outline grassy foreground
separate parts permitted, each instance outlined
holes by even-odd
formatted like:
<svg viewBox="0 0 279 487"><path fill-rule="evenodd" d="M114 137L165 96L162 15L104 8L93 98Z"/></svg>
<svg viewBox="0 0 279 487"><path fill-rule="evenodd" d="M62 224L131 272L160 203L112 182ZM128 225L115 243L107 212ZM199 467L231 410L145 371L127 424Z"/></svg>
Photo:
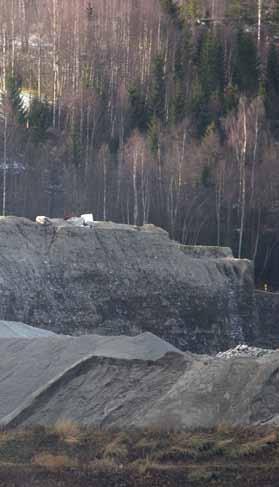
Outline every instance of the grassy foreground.
<svg viewBox="0 0 279 487"><path fill-rule="evenodd" d="M71 422L63 421L52 428L36 427L29 429L4 431L0 432L0 487L146 487L229 486L240 487L245 486L266 487L279 485L279 430L274 429L252 428L230 429L224 426L213 431L193 432L164 431L155 427L144 430L120 431L81 428Z"/></svg>

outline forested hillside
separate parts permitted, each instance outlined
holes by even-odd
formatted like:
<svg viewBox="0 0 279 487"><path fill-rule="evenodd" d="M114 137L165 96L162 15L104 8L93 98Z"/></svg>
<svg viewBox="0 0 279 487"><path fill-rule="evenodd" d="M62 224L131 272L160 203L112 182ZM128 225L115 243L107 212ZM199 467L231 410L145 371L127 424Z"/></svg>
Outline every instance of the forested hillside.
<svg viewBox="0 0 279 487"><path fill-rule="evenodd" d="M237 256L255 258L258 283L268 280L274 287L279 287L279 203L279 0L123 0L0 0L1 93L1 192L5 213L33 217L38 213L60 216L92 211L97 219L109 219L133 224L154 223L166 228L174 238L188 244L230 245Z"/></svg>

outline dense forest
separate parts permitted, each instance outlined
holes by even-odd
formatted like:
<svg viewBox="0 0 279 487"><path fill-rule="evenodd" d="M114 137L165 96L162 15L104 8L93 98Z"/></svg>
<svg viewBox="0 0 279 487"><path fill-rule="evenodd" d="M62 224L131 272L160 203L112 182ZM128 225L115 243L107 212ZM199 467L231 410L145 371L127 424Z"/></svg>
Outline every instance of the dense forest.
<svg viewBox="0 0 279 487"><path fill-rule="evenodd" d="M34 217L40 213L53 217L71 215L92 210L96 219L113 220L139 225L149 222L165 227L173 237L186 244L230 245L236 256L255 259L258 285L268 282L271 289L279 286L279 0L0 0L0 71L1 93L0 132L0 188L2 213Z"/></svg>

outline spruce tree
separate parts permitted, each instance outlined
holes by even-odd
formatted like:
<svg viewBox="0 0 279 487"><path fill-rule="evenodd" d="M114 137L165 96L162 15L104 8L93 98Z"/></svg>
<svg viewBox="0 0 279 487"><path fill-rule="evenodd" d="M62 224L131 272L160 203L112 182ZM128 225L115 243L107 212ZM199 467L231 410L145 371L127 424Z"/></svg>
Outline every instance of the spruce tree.
<svg viewBox="0 0 279 487"><path fill-rule="evenodd" d="M208 96L214 92L222 93L224 89L224 55L222 43L216 35L213 32L209 31L204 34L200 48L198 63L198 73L203 92L205 96Z"/></svg>
<svg viewBox="0 0 279 487"><path fill-rule="evenodd" d="M165 64L164 59L162 55L157 55L154 60L153 65L151 82L150 103L150 110L153 116L157 118L162 122L166 121L165 120L165 103L166 89L165 68Z"/></svg>
<svg viewBox="0 0 279 487"><path fill-rule="evenodd" d="M186 109L187 105L186 100L186 89L187 67L189 63L190 53L190 36L188 32L185 27L179 38L177 43L175 52L174 75L174 95L171 101L171 121L175 124L181 122L184 118L186 114Z"/></svg>
<svg viewBox="0 0 279 487"><path fill-rule="evenodd" d="M237 108L239 100L239 93L237 87L231 84L230 84L226 86L224 95L223 110L225 115L227 114L231 111Z"/></svg>
<svg viewBox="0 0 279 487"><path fill-rule="evenodd" d="M230 21L238 22L239 25L244 25L251 24L255 21L256 11L257 6L255 1L251 3L249 0L231 0L228 2L228 6L225 13L227 17L228 17Z"/></svg>
<svg viewBox="0 0 279 487"><path fill-rule="evenodd" d="M193 117L193 121L195 125L196 129L196 133L199 138L203 137L205 133L207 128L210 124L212 120L209 111L209 97L205 95L200 82L198 78L192 82L192 88L191 110Z"/></svg>
<svg viewBox="0 0 279 487"><path fill-rule="evenodd" d="M131 130L138 128L141 132L145 132L147 130L149 121L149 113L148 108L146 105L145 97L142 89L139 82L134 82L130 84L128 89L129 103L129 125Z"/></svg>
<svg viewBox="0 0 279 487"><path fill-rule="evenodd" d="M80 167L82 159L83 148L82 145L80 138L79 127L78 128L76 124L74 124L71 130L71 140L72 158L72 162L76 167Z"/></svg>
<svg viewBox="0 0 279 487"><path fill-rule="evenodd" d="M272 13L272 21L276 24L278 25L279 23L279 0L275 0L274 3L274 5Z"/></svg>
<svg viewBox="0 0 279 487"><path fill-rule="evenodd" d="M224 56L223 47L218 35L211 31L205 31L200 38L195 56L196 74L197 79L193 86L192 108L195 118L198 137L203 137L208 126L213 122L218 126L218 119L222 114L224 110L224 90L225 86L224 63Z"/></svg>
<svg viewBox="0 0 279 487"><path fill-rule="evenodd" d="M183 15L185 16L186 20L194 21L198 21L201 17L203 8L202 7L202 0L188 0L187 2L183 4L181 10Z"/></svg>
<svg viewBox="0 0 279 487"><path fill-rule="evenodd" d="M32 138L35 143L43 142L46 137L46 133L47 129L51 126L52 122L52 116L51 109L46 99L42 101L37 98L34 98L31 103L29 112L28 117L29 126L32 131Z"/></svg>
<svg viewBox="0 0 279 487"><path fill-rule="evenodd" d="M273 43L269 49L268 55L266 72L265 89L265 101L266 113L269 120L270 120L271 128L274 129L279 127L279 58L277 49Z"/></svg>
<svg viewBox="0 0 279 487"><path fill-rule="evenodd" d="M181 9L180 7L175 0L160 0L161 7L165 14L169 16L178 29L183 29L183 19L181 15Z"/></svg>
<svg viewBox="0 0 279 487"><path fill-rule="evenodd" d="M171 102L171 120L175 125L179 123L185 118L186 112L187 103L186 102L185 90L184 89L183 84L178 82L175 86L175 94Z"/></svg>
<svg viewBox="0 0 279 487"><path fill-rule="evenodd" d="M149 143L150 149L153 155L157 155L159 146L160 129L160 125L157 118L153 116L149 124L148 131L148 141Z"/></svg>
<svg viewBox="0 0 279 487"><path fill-rule="evenodd" d="M233 82L238 87L239 91L243 93L247 96L254 96L258 92L259 86L260 71L259 66L259 62L256 44L252 36L240 29L237 36L233 72Z"/></svg>
<svg viewBox="0 0 279 487"><path fill-rule="evenodd" d="M12 116L19 125L24 125L26 122L26 111L22 97L20 83L15 76L8 76L6 83L6 100L10 111Z"/></svg>

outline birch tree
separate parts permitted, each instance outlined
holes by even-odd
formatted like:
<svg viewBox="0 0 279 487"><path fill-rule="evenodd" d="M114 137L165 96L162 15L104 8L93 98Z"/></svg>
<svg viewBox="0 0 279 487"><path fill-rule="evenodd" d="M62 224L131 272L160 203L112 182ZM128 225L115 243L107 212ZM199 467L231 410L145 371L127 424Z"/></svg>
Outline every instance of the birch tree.
<svg viewBox="0 0 279 487"><path fill-rule="evenodd" d="M246 174L247 152L248 141L247 134L247 100L243 96L240 100L239 107L237 114L231 117L227 124L227 128L230 144L234 152L238 168L239 176L239 183L238 204L240 223L239 229L238 252L238 259L242 256L244 232L246 211Z"/></svg>

